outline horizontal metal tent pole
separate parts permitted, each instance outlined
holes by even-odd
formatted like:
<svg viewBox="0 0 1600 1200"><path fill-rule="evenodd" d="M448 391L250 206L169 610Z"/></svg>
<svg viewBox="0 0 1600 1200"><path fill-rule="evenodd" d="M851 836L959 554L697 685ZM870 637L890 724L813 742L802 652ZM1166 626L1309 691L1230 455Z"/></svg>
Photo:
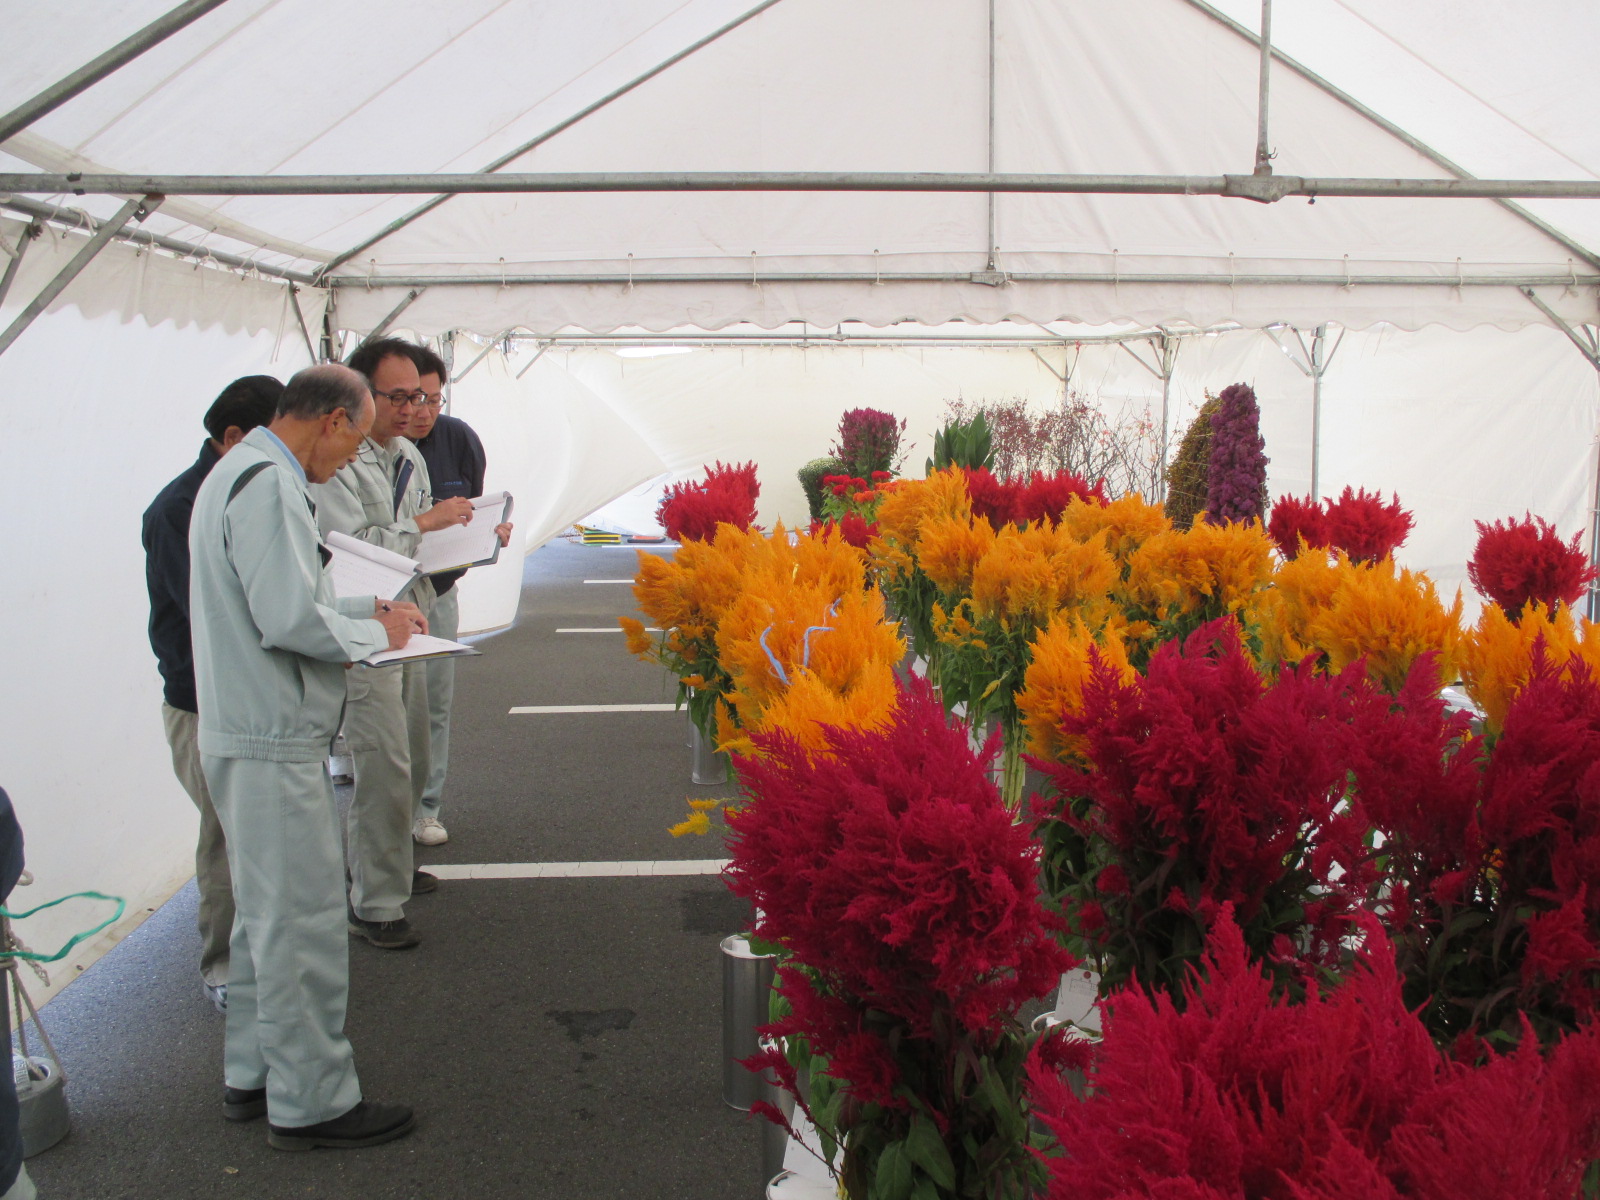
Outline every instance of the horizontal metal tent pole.
<svg viewBox="0 0 1600 1200"><path fill-rule="evenodd" d="M0 193L103 195L343 195L688 192L853 192L1215 195L1270 203L1287 197L1352 197L1600 199L1600 180L1417 179L1234 175L1205 176L899 172L639 172L334 175L150 175L0 172Z"/></svg>
<svg viewBox="0 0 1600 1200"><path fill-rule="evenodd" d="M162 203L163 197L150 195L128 199L113 219L104 223L79 249L75 255L18 314L0 336L0 354L4 353L86 267L120 229L131 219L142 220Z"/></svg>
<svg viewBox="0 0 1600 1200"><path fill-rule="evenodd" d="M252 259L222 251L213 250L179 239L139 229L122 229L114 235L115 240L137 245L157 247L187 258L210 259L222 265L296 283L309 285L315 282L311 273L283 269L257 263ZM18 196L0 199L0 209L51 222L71 230L97 230L104 224L101 220L79 210L68 209Z"/></svg>
<svg viewBox="0 0 1600 1200"><path fill-rule="evenodd" d="M1316 274L1190 273L1008 272L997 280L987 272L762 272L753 278L747 267L742 273L677 273L647 274L616 272L588 274L496 274L447 276L336 276L323 281L327 286L357 289L469 286L632 284L637 287L653 283L695 284L848 283L932 282L995 285L1030 282L1119 285L1200 283L1221 285L1304 284L1337 286L1382 285L1462 287L1600 286L1600 274L1567 272L1532 275L1360 275L1341 273Z"/></svg>
<svg viewBox="0 0 1600 1200"><path fill-rule="evenodd" d="M146 26L57 83L0 118L0 143L4 141L210 11L220 6L226 0L188 0L179 6Z"/></svg>

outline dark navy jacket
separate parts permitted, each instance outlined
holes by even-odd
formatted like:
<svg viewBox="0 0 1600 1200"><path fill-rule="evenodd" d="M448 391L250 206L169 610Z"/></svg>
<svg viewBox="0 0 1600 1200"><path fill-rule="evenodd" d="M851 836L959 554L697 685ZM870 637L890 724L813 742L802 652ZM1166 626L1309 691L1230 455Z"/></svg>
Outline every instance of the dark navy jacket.
<svg viewBox="0 0 1600 1200"><path fill-rule="evenodd" d="M20 1108L10 1073L0 1083L0 1193L9 1190L19 1175L23 1160L20 1130ZM23 835L7 793L0 787L0 903L6 903L24 867ZM5 1004L0 1006L0 1025L7 1033L5 1044L10 1045L9 995L2 995Z"/></svg>
<svg viewBox="0 0 1600 1200"><path fill-rule="evenodd" d="M146 554L146 576L150 602L149 636L164 682L165 701L172 707L193 713L197 711L189 610L190 561L188 535L194 500L202 482L221 458L209 441L205 442L195 463L172 481L157 496L143 515L142 541Z"/></svg>
<svg viewBox="0 0 1600 1200"><path fill-rule="evenodd" d="M486 456L479 436L462 420L441 413L427 436L415 442L427 465L434 498L440 499L456 497L474 498L483 494ZM441 595L466 573L462 570L432 576L436 591Z"/></svg>

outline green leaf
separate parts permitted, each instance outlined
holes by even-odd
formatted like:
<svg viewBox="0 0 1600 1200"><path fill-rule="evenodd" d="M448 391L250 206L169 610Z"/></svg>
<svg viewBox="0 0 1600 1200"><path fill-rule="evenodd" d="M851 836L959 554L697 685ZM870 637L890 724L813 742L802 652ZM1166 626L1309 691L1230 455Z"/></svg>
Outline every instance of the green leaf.
<svg viewBox="0 0 1600 1200"><path fill-rule="evenodd" d="M886 1146L879 1157L874 1177L872 1194L875 1200L907 1200L911 1193L913 1182L912 1166L903 1142L895 1142Z"/></svg>
<svg viewBox="0 0 1600 1200"><path fill-rule="evenodd" d="M912 1194L912 1200L941 1200L937 1187L931 1179L926 1176L917 1181L915 1188Z"/></svg>
<svg viewBox="0 0 1600 1200"><path fill-rule="evenodd" d="M954 1190L955 1184L955 1168L947 1147L933 1120L919 1114L913 1120L904 1145L911 1161L921 1168L936 1185L946 1191Z"/></svg>

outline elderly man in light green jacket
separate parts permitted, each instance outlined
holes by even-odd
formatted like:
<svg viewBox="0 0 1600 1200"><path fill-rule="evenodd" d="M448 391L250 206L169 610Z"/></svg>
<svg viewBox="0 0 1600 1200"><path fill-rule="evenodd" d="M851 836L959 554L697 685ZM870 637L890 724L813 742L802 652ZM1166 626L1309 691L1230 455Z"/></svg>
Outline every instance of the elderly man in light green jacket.
<svg viewBox="0 0 1600 1200"><path fill-rule="evenodd" d="M347 704L343 730L354 768L354 793L345 824L350 881L349 932L383 949L406 949L421 940L405 916L405 906L413 893L435 890L435 876L415 870L411 835L414 811L427 778L430 740L426 664L413 662L400 668L354 668L347 677ZM338 531L407 556L414 555L424 532L469 521L472 503L462 498L433 503L427 469L419 451L403 434L418 404L425 399L408 342L384 338L358 348L348 364L366 378L376 402L373 425L349 466L328 483L311 487L322 534ZM424 577L404 597L429 612L435 597L432 584Z"/></svg>
<svg viewBox="0 0 1600 1200"><path fill-rule="evenodd" d="M370 596L335 600L306 484L330 478L350 460L372 421L372 403L363 379L341 366L300 371L287 385L271 425L252 430L209 475L196 498L190 529L190 594L201 763L226 838L235 902L225 1046L224 1116L237 1122L269 1115L269 1144L286 1150L371 1145L400 1136L413 1126L409 1107L364 1101L344 1028L348 991L348 942L343 926L345 901L336 808L326 760L344 701L344 664L386 648L398 648L427 623L415 605L380 603Z"/></svg>

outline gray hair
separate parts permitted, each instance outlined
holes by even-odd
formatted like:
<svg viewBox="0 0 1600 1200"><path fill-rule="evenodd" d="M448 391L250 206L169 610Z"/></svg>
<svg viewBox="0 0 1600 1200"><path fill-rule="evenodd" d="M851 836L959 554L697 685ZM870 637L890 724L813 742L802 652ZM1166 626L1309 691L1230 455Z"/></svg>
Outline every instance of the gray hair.
<svg viewBox="0 0 1600 1200"><path fill-rule="evenodd" d="M277 408L277 416L304 419L316 419L342 408L353 420L357 420L370 402L370 389L364 377L357 372L339 364L324 364L303 369L294 375L285 387Z"/></svg>

